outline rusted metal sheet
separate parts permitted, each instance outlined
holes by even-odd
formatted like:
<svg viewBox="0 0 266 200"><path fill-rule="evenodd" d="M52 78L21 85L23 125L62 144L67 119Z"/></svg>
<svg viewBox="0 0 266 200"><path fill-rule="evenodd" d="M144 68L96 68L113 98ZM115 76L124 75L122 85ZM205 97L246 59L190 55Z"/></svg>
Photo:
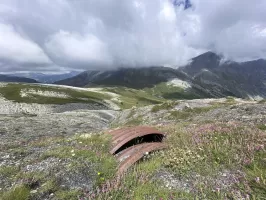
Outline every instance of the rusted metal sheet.
<svg viewBox="0 0 266 200"><path fill-rule="evenodd" d="M135 127L131 127L123 128L111 131L108 133L111 134L113 136L112 139L115 140L126 133L128 133L129 135L130 132L142 129L152 129L156 130L156 129L146 126L139 126Z"/></svg>
<svg viewBox="0 0 266 200"><path fill-rule="evenodd" d="M128 142L136 138L141 137L147 135L156 134L164 136L165 134L161 132L154 128L150 127L146 127L140 126L141 127L137 127L122 129L116 130L109 133L110 134L113 136L112 139L112 147L110 151L111 154L113 154L120 148Z"/></svg>
<svg viewBox="0 0 266 200"><path fill-rule="evenodd" d="M127 153L129 152L125 151L124 154L129 154L120 164L118 170L118 175L120 175L127 171L131 166L143 157L146 153L146 152L150 152L163 149L167 147L164 143L159 142L157 143L147 143L139 144L138 146L139 150L138 148L137 152L132 152L132 149L127 150L131 152L132 153ZM123 156L120 156L120 158L123 158Z"/></svg>
<svg viewBox="0 0 266 200"><path fill-rule="evenodd" d="M129 127L125 128L121 128L109 131L108 134L110 134L114 136L120 132L122 131L120 130L129 130L135 128L133 127Z"/></svg>
<svg viewBox="0 0 266 200"><path fill-rule="evenodd" d="M137 133L147 133L147 135L151 133L155 133L155 134L157 133L164 134L162 133L157 130L153 128L144 128L140 127L142 128L137 128L135 129L122 131L118 134L114 136L113 136L112 140L112 144L115 145L121 141L126 137L124 136L130 136ZM138 137L137 135L136 137Z"/></svg>
<svg viewBox="0 0 266 200"><path fill-rule="evenodd" d="M150 146L155 144L157 143L143 143L142 144L138 144L125 149L122 151L118 153L116 157L120 164L122 162L129 157L133 155L143 148L144 147L144 144L146 145L145 146Z"/></svg>

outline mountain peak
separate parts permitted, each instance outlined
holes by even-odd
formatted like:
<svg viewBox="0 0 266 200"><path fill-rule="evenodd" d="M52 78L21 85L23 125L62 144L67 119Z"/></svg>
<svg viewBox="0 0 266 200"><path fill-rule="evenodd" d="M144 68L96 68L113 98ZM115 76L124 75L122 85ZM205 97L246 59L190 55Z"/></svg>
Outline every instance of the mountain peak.
<svg viewBox="0 0 266 200"><path fill-rule="evenodd" d="M202 54L192 59L192 62L187 66L184 69L185 72L190 74L193 75L194 75L200 71L204 69L208 69L209 70L219 67L221 59L222 59L221 56L220 56L213 52L209 51L207 52Z"/></svg>
<svg viewBox="0 0 266 200"><path fill-rule="evenodd" d="M192 59L193 61L196 60L198 61L199 59L202 60L213 60L211 61L215 60L219 60L219 61L221 60L221 56L220 56L213 52L209 51L207 52L206 52Z"/></svg>

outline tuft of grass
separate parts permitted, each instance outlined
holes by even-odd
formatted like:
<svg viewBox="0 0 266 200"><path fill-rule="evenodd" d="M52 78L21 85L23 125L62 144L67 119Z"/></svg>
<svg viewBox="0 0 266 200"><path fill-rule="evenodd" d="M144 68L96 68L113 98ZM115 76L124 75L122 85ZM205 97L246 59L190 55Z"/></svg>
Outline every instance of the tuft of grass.
<svg viewBox="0 0 266 200"><path fill-rule="evenodd" d="M16 186L16 187L9 191L4 193L2 196L2 200L28 200L30 196L30 190L27 186L23 185L19 185L21 186Z"/></svg>
<svg viewBox="0 0 266 200"><path fill-rule="evenodd" d="M11 177L15 175L19 172L19 168L15 166L1 166L0 169L0 174L5 177Z"/></svg>
<svg viewBox="0 0 266 200"><path fill-rule="evenodd" d="M266 124L260 124L256 126L258 127L257 128L264 131L265 129L266 131Z"/></svg>
<svg viewBox="0 0 266 200"><path fill-rule="evenodd" d="M255 199L262 199L266 197L266 152L264 151L257 151L254 156L254 161L250 163L251 164L245 166L245 171L247 175L247 179L250 189L251 187L252 193L252 198Z"/></svg>
<svg viewBox="0 0 266 200"><path fill-rule="evenodd" d="M49 180L45 182L39 190L40 193L49 194L53 193L59 190L59 186L55 178L50 178Z"/></svg>
<svg viewBox="0 0 266 200"><path fill-rule="evenodd" d="M35 183L41 183L46 181L46 174L43 172L26 172L20 171L16 176L15 178L18 180L23 180L23 183L25 183L25 185L30 186Z"/></svg>

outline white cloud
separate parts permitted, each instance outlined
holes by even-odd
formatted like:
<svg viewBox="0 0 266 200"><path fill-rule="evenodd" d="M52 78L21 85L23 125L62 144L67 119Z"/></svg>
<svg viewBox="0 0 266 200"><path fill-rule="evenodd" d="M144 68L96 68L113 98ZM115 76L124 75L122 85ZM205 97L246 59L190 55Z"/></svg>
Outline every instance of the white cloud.
<svg viewBox="0 0 266 200"><path fill-rule="evenodd" d="M45 54L41 48L35 43L25 38L15 31L15 30L12 26L0 23L0 58L5 60L18 62L25 63L48 64L50 62L49 59Z"/></svg>
<svg viewBox="0 0 266 200"><path fill-rule="evenodd" d="M204 0L204 2L199 0L192 0L192 4L194 5L194 10L187 12L187 16L193 16L191 21L189 20L185 20L189 27L193 24L194 28L190 28L190 32L188 31L186 41L188 45L195 48L199 47L204 48L221 53L231 59L239 61L249 60L259 58L266 58L266 35L262 33L266 26L266 1L262 0L257 0L255 4L248 0L219 0L215 1L211 0ZM254 27L258 28L254 32Z"/></svg>
<svg viewBox="0 0 266 200"><path fill-rule="evenodd" d="M0 9L0 58L19 63L29 62L33 65L21 65L27 70L33 70L35 65L36 71L44 68L40 63L52 62L49 68L54 67L55 71L60 68L85 69L96 69L100 67L135 66L164 65L183 65L191 58L205 51L209 50L218 52L233 60L246 60L260 58L266 58L266 0L257 0L255 4L248 0L191 0L192 7L184 10L184 0L91 0L87 1L55 0L51 1L47 0L22 1L18 0L1 0ZM9 64L5 63L5 70Z"/></svg>
<svg viewBox="0 0 266 200"><path fill-rule="evenodd" d="M56 60L67 65L68 62L75 63L92 63L110 65L111 63L111 58L108 52L106 45L100 39L95 36L91 34L87 34L83 36L77 33L72 33L64 31L60 31L49 38L45 44L47 50L50 55Z"/></svg>

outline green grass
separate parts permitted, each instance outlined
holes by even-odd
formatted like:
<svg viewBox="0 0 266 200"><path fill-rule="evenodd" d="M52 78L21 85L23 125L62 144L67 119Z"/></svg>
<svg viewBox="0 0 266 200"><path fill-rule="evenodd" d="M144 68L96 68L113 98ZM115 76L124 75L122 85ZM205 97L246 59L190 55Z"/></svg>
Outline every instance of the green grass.
<svg viewBox="0 0 266 200"><path fill-rule="evenodd" d="M161 154L165 167L174 173L189 178L190 174L196 173L202 177L208 177L208 179L203 179L195 187L199 189L194 193L202 197L204 194L206 199L219 198L217 199L233 198L235 190L241 191L244 194L250 193L254 199L263 199L266 195L266 152L264 146L265 135L261 135L259 131L254 131L254 128L229 126L225 124L208 124L199 126L192 129L187 129L181 126L172 126L165 128L164 132L173 133L168 136L167 141L169 149ZM210 190L215 179L219 179L223 178L216 175L220 173L218 172L229 171L233 172L241 169L246 174L239 183L232 181L232 185L231 189L222 189L218 192L211 192Z"/></svg>
<svg viewBox="0 0 266 200"><path fill-rule="evenodd" d="M62 159L72 159L68 165L64 166L68 172L86 170L89 176L95 177L95 187L92 193L96 197L92 199L104 200L112 197L112 199L135 199L137 200L148 199L216 199L220 200L227 199L237 199L235 191L239 192L243 195L250 195L250 199L263 199L266 194L266 153L264 143L265 137L259 129L238 125L236 126L225 123L193 124L184 123L173 123L160 128L161 131L168 133L165 141L168 146L168 149L150 154L140 161L123 177L119 186L115 188L109 187L103 192L99 189L110 180L114 180L117 167L116 159L109 154L110 144L110 137L104 134L90 135L83 134L77 135L72 138L63 146L49 150L40 157L40 160L55 157ZM37 191L43 194L47 194L54 193L56 199L77 199L84 196L92 195L80 190L76 190L61 188L55 177L49 176L49 178L43 173L17 173L16 180L24 180L38 181L40 185ZM181 180L189 180L192 188L190 192L181 188L169 188L160 180L153 177L162 171L167 171L177 177L180 184L184 184ZM30 195L28 185L24 182L25 184L1 194L4 198L3 200L15 199L29 199ZM243 175L228 179L223 177L220 173L228 172L233 174L237 171L241 171ZM0 172L8 176L17 172L17 168L1 168ZM188 112L197 113L207 112L211 108L199 108ZM231 186L223 189L223 184L229 184L230 181ZM221 180L222 185L214 185ZM94 163L88 167L87 163ZM70 146L73 143L78 145Z"/></svg>
<svg viewBox="0 0 266 200"><path fill-rule="evenodd" d="M239 199L236 195L235 191L240 192L243 196L250 195L250 199L263 199L266 195L266 152L264 146L265 136L261 135L261 131L253 127L235 126L228 124L217 123L207 124L196 124L192 126L188 123L166 125L160 129L168 134L166 141L169 147L167 150L152 154L144 162L140 162L126 174L118 188L110 188L105 192L96 193L97 189L94 191L95 199L104 200L112 197L112 199L179 199L215 199L220 200L227 199ZM75 149L73 160L73 170L77 169L78 163L82 160L89 160L96 163L97 168L93 169L95 173L99 172L97 186L101 186L105 181L114 179L115 168L116 164L111 161L113 157L109 155L109 157L102 155L109 150L108 139L101 135L96 135L89 138L85 138L77 136L76 141L80 144L90 146L90 151L100 153L100 159L95 158L95 154ZM166 170L178 177L189 180L194 184L191 193L184 190L166 188L164 184L158 180L154 179L154 175L161 170ZM220 180L224 181L222 176L218 173L224 173L224 171L232 173L236 171L241 171L245 175L232 178L232 185L228 188L223 188L214 184ZM55 194L56 198L61 199L77 199L77 196L84 195L80 191L70 190L56 189ZM60 150L57 149L48 155L63 158L68 158L71 152L70 149ZM52 191L51 188L56 188L56 184L52 182L46 185L45 191ZM199 175L198 182L190 177L195 175ZM203 110L194 110L194 113L199 113ZM233 180L239 180L235 183Z"/></svg>
<svg viewBox="0 0 266 200"><path fill-rule="evenodd" d="M134 106L136 107L140 107L150 105L163 103L166 100L158 98L146 92L147 91L133 89L122 87L114 87L112 88L107 88L105 89L106 91L115 93L120 95L121 96L120 99L121 101L120 106L122 109L126 109L131 108Z"/></svg>
<svg viewBox="0 0 266 200"><path fill-rule="evenodd" d="M46 86L31 84L22 84L10 83L5 86L1 87L0 95L7 99L15 102L24 103L54 104L79 103L100 103L104 100L109 100L112 98L110 95L98 92L86 91L81 91L73 89L56 87ZM122 87L115 87L111 88L107 88L102 91L112 92L121 96L118 101L113 100L117 105L123 109L131 108L134 106L139 107L148 105L161 103L164 102L164 99L158 98L146 92L147 91L133 89ZM47 97L39 95L29 93L28 96L21 97L21 91L25 91L23 90L29 91L27 90L42 91L47 91L61 93L65 94L69 96L69 98L55 97Z"/></svg>
<svg viewBox="0 0 266 200"><path fill-rule="evenodd" d="M245 171L247 175L248 184L253 192L252 196L254 200L255 199L266 199L266 152L260 151L258 152L256 152L254 156L254 161L245 167Z"/></svg>
<svg viewBox="0 0 266 200"><path fill-rule="evenodd" d="M57 182L55 178L51 178L48 180L40 187L39 192L42 193L50 194L55 192L59 190L59 187Z"/></svg>
<svg viewBox="0 0 266 200"><path fill-rule="evenodd" d="M19 168L15 166L1 166L0 169L0 175L1 175L8 178L13 176L15 175L19 172Z"/></svg>
<svg viewBox="0 0 266 200"><path fill-rule="evenodd" d="M62 144L58 147L52 148L44 152L35 162L41 162L51 157L59 158L68 162L63 167L62 165L64 173L73 174L78 174L85 177L93 182L92 184L96 187L99 186L108 180L113 179L117 171L117 162L114 156L109 153L110 147L110 136L103 134L79 134L67 139L62 138L61 141L57 140L57 145L59 141ZM64 200L76 200L82 194L82 190L61 187L59 177L54 176L53 172L46 171L42 172L26 172L14 167L0 167L0 176L4 178L12 178L13 182L23 183L24 184L14 189L4 188L0 193L0 200L22 200L39 198L41 196L48 196L53 192L55 199ZM38 187L33 189L38 192L30 195L30 191L33 190L31 185L38 182ZM49 143L49 140L45 141Z"/></svg>
<svg viewBox="0 0 266 200"><path fill-rule="evenodd" d="M151 179L151 171L146 174L148 168L153 170L159 165L153 166L154 163L158 164L158 161L148 160L145 165L141 165L137 166L130 171L122 178L120 186L118 188L112 189L111 188L104 193L98 193L100 194L95 193L95 199L100 200L104 200L110 199L123 199L128 200L135 199L133 200L154 199L177 199L181 198L186 199L193 199L193 195L188 193L172 189L165 188L160 186L162 186L160 182Z"/></svg>
<svg viewBox="0 0 266 200"><path fill-rule="evenodd" d="M17 186L13 189L9 191L4 193L3 195L2 193L2 197L1 200L28 200L30 196L30 190L27 186L23 185L19 185L21 186Z"/></svg>
<svg viewBox="0 0 266 200"><path fill-rule="evenodd" d="M174 86L168 85L166 84L168 83L162 83L158 84L152 88L145 88L141 90L134 89L122 87L118 87L108 88L105 90L121 95L121 101L123 102L121 105L122 108L130 108L134 106L138 107L155 104L159 104L163 103L168 100L190 99L200 98L200 96L190 91L187 91L182 88Z"/></svg>
<svg viewBox="0 0 266 200"><path fill-rule="evenodd" d="M166 83L161 83L151 88L145 88L141 90L123 87L111 87L104 89L107 91L115 93L121 95L120 101L121 99L120 107L124 109L132 108L134 106L138 107L157 104L161 104L169 100L190 99L200 98L202 97L190 91L187 91L182 88L170 85Z"/></svg>
<svg viewBox="0 0 266 200"><path fill-rule="evenodd" d="M169 85L166 83L161 83L159 84L158 84L152 88L145 88L144 91L149 94L153 96L165 99L172 100L190 99L194 99L203 98L193 92L189 91L189 90L187 91L183 88L171 85Z"/></svg>
<svg viewBox="0 0 266 200"><path fill-rule="evenodd" d="M175 111L170 111L170 119L187 119L194 116L202 113L207 112L215 108L215 106L207 106L209 107L204 107L190 108L186 108L182 110L178 111L177 110Z"/></svg>
<svg viewBox="0 0 266 200"><path fill-rule="evenodd" d="M86 163L93 163L93 169L96 170L92 176L94 176L98 173L102 174L99 178L98 175L96 180L97 184L101 184L104 180L112 178L115 174L117 165L116 159L112 156L111 157L109 152L110 146L110 137L106 135L100 134L92 135L88 137L76 136L75 141L79 144L79 148L68 146L62 146L51 150L46 152L40 156L40 160L44 160L50 157L54 157L64 159L70 158L72 163L68 166L69 170L75 170L79 168L84 168Z"/></svg>
<svg viewBox="0 0 266 200"><path fill-rule="evenodd" d="M1 87L0 95L7 99L15 102L24 103L54 104L79 103L93 103L97 102L100 103L104 100L111 100L112 98L110 95L98 92L86 91L81 91L68 88L53 87L49 86L45 86L34 84L22 84L10 83L5 86ZM112 92L120 95L119 100L112 100L122 109L126 109L134 107L140 107L144 106L164 103L167 99L171 100L180 99L191 99L200 98L200 96L190 91L187 91L182 88L174 86L168 85L165 83L160 83L152 88L136 89L129 88L123 87L108 87L103 90L104 91ZM23 90L46 91L56 92L65 94L69 96L69 98L55 97L47 97L39 95L33 94L27 94L29 95L21 98L20 92Z"/></svg>
<svg viewBox="0 0 266 200"><path fill-rule="evenodd" d="M257 128L264 131L266 130L266 124L261 124L257 125Z"/></svg>
<svg viewBox="0 0 266 200"><path fill-rule="evenodd" d="M77 103L93 103L100 102L105 99L109 99L112 98L108 95L107 95L100 93L88 91L80 91L72 89L55 87L44 86L31 84L22 84L10 83L5 86L1 87L0 94L1 95L5 98L12 101L22 103L29 103L50 104L56 104ZM71 97L67 98L53 97L47 97L39 95L33 94L29 94L29 96L23 97L21 97L20 92L23 90L46 91L50 91L54 92L63 93Z"/></svg>

